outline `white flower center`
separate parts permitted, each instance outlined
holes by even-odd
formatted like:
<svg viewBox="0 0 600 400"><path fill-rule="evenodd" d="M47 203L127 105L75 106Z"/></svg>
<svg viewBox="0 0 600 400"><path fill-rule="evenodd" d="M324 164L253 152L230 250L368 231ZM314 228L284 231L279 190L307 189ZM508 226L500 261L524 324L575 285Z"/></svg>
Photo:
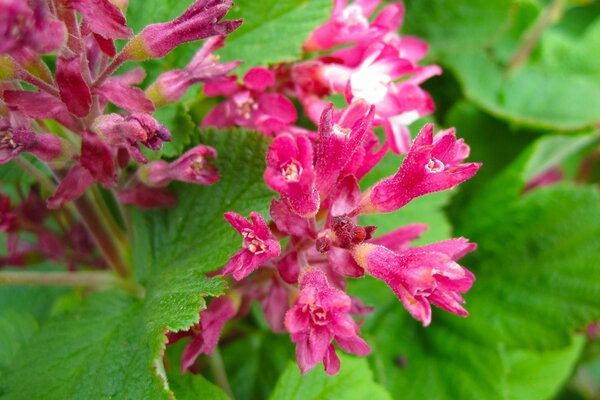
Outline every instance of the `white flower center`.
<svg viewBox="0 0 600 400"><path fill-rule="evenodd" d="M243 247L247 249L252 253L256 255L261 254L266 252L267 247L263 240L257 237L255 233L249 229L242 230L243 242Z"/></svg>
<svg viewBox="0 0 600 400"><path fill-rule="evenodd" d="M338 124L334 124L333 127L333 132L337 137L346 139L350 139L350 135L353 129L349 128L344 128Z"/></svg>
<svg viewBox="0 0 600 400"><path fill-rule="evenodd" d="M431 158L425 167L429 172L434 173L438 173L444 171L445 167L444 163L439 160L435 158Z"/></svg>
<svg viewBox="0 0 600 400"><path fill-rule="evenodd" d="M286 182L298 182L302 173L303 169L300 163L297 160L293 159L281 166L281 172Z"/></svg>
<svg viewBox="0 0 600 400"><path fill-rule="evenodd" d="M365 70L363 71L359 71L353 74L350 79L352 94L356 97L364 100L370 104L375 104L380 102L384 99L388 92L388 84L392 81L389 75L382 73L375 73Z"/></svg>

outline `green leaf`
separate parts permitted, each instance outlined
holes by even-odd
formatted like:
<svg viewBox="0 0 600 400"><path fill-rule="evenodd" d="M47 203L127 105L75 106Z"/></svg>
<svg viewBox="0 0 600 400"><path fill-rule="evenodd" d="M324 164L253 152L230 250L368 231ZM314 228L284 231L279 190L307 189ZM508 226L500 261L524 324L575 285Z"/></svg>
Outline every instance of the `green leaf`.
<svg viewBox="0 0 600 400"><path fill-rule="evenodd" d="M214 147L218 153L216 163L219 169L221 178L217 184L210 186L183 184L175 184L171 186L178 196L178 203L174 208L142 212L137 211L134 215L134 230L137 243L134 249L134 259L138 276L143 280L158 269L170 267L192 267L205 272L213 271L221 267L240 247L240 240L238 233L223 219L223 214L228 211L234 211L246 216L252 211L262 212L266 216L272 194L264 185L262 176L264 171L267 140L259 134L237 130L225 130L221 131L202 131L197 140L201 143Z"/></svg>
<svg viewBox="0 0 600 400"><path fill-rule="evenodd" d="M520 369L529 366L528 377L536 378L526 399L547 398L546 394L554 394L569 376L578 357L580 347L572 342L572 333L600 317L600 306L597 297L600 274L600 218L599 197L596 189L557 186L536 190L514 202L505 204L493 229L481 230L469 238L480 245L474 255L460 262L472 270L477 278L471 291L465 296L470 316L465 319L435 309L432 325L425 329L411 319L398 301L378 302L379 312L369 318L363 329L373 335L366 337L373 347L372 363L383 382L394 395L409 398L468 399L513 399L526 390L516 375ZM365 280L361 287L354 287L353 294L373 293L384 289Z"/></svg>
<svg viewBox="0 0 600 400"><path fill-rule="evenodd" d="M302 377L297 364L290 362L280 378L270 398L272 400L295 400L356 399L370 399L375 400L392 398L379 384L374 382L372 373L365 359L341 355L340 359L342 364L339 374L335 376L327 376L319 366Z"/></svg>
<svg viewBox="0 0 600 400"><path fill-rule="evenodd" d="M565 377L569 376L580 355L585 343L584 336L573 336L572 344L557 351L538 352L532 351L513 351L507 355L508 367L509 372L508 376L509 398L518 399L527 399L531 400L552 398L556 391L557 386L547 384L554 380L563 381Z"/></svg>
<svg viewBox="0 0 600 400"><path fill-rule="evenodd" d="M228 400L229 398L222 389L212 383L200 375L196 375L188 373L184 375L172 374L169 375L169 384L171 389L175 395L176 399L181 400L195 400L199 399L222 400Z"/></svg>
<svg viewBox="0 0 600 400"><path fill-rule="evenodd" d="M412 0L406 2L407 7L404 31L428 41L432 46L432 52L460 53L473 49L481 48L495 40L499 33L506 28L510 14L512 1L508 0L491 1L481 0L459 1L433 0Z"/></svg>
<svg viewBox="0 0 600 400"><path fill-rule="evenodd" d="M0 385L0 391L6 399L27 398L61 399L70 398L92 399L97 398L137 398L152 399L169 397L168 385L157 375L158 360L166 341L165 332L186 329L199 320L199 311L206 307L202 296L208 295L217 296L223 292L223 286L219 280L205 278L199 271L174 269L153 277L144 300L134 299L120 292L108 291L95 293L86 298L78 309L51 318L17 355L14 363Z"/></svg>
<svg viewBox="0 0 600 400"><path fill-rule="evenodd" d="M222 347L221 351L231 387L237 400L266 399L272 391L279 377L280 372L284 370L288 362L293 356L293 348L288 335L277 335L269 331L249 333L242 338Z"/></svg>
<svg viewBox="0 0 600 400"><path fill-rule="evenodd" d="M536 128L567 130L575 130L593 126L600 121L597 111L600 107L600 87L588 78L564 72L557 72L545 65L524 65L512 74L506 74L505 69L482 51L450 56L445 62L457 76L463 88L466 97L492 114L519 124Z"/></svg>
<svg viewBox="0 0 600 400"><path fill-rule="evenodd" d="M332 0L292 0L283 2L275 0L254 1L250 0L238 0L226 18L243 18L244 22L237 30L230 34L223 49L218 52L225 61L241 60L245 62L236 70L239 75L243 75L250 68L256 66L266 66L282 62L291 62L300 59L302 54L302 45L312 31L318 26L327 20L331 13L333 4Z"/></svg>

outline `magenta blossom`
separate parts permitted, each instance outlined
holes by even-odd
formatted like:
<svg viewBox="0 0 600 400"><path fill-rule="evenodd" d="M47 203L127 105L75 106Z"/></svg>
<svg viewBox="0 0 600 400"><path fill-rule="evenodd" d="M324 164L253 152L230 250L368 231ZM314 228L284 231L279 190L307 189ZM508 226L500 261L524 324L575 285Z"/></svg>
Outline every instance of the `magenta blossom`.
<svg viewBox="0 0 600 400"><path fill-rule="evenodd" d="M217 35L226 35L239 27L242 20L218 22L226 14L233 4L232 0L196 0L184 13L173 21L153 24L148 26L128 43L123 50L123 54L127 59L140 61L152 58L162 58L174 48L184 43L198 40Z"/></svg>
<svg viewBox="0 0 600 400"><path fill-rule="evenodd" d="M222 296L213 300L205 310L200 313L200 322L188 332L181 334L170 334L171 344L185 336L191 336L192 338L185 347L182 356L181 370L183 374L193 365L200 354L204 354L211 355L219 340L224 324L236 315L237 310L231 298L226 296Z"/></svg>
<svg viewBox="0 0 600 400"><path fill-rule="evenodd" d="M297 112L290 100L278 93L265 92L266 90L275 84L275 75L266 68L254 67L247 72L243 79L243 85L238 85L233 77L229 80L224 80L217 83L207 83L204 88L205 93L210 96L222 95L228 98L225 102L217 106L207 114L202 123L203 128L212 126L217 127L232 127L237 126L255 129L267 135L273 135L286 129L297 120Z"/></svg>
<svg viewBox="0 0 600 400"><path fill-rule="evenodd" d="M146 89L146 93L156 107L175 102L181 98L190 86L200 82L216 82L222 79L232 70L241 63L237 61L220 64L217 56L211 54L222 46L226 36L218 36L213 38L208 39L186 67L181 70L172 70L160 75L156 81Z"/></svg>
<svg viewBox="0 0 600 400"><path fill-rule="evenodd" d="M49 53L57 50L65 43L66 31L64 24L53 17L49 11L45 1L37 1L29 2L25 0L3 0L0 6L0 53L17 53L27 48L42 54Z"/></svg>
<svg viewBox="0 0 600 400"><path fill-rule="evenodd" d="M109 0L70 0L70 6L77 10L83 17L84 22L87 24L91 31L105 39L128 39L132 34L131 29L126 26L125 19L121 10Z"/></svg>
<svg viewBox="0 0 600 400"><path fill-rule="evenodd" d="M56 67L56 81L59 89L60 97L63 102L67 107L70 112L79 117L84 117L89 113L92 102L92 96L89 88L82 76L82 62L79 55L66 55L62 54L57 60Z"/></svg>
<svg viewBox="0 0 600 400"><path fill-rule="evenodd" d="M280 194L294 212L299 215L305 217L315 215L319 208L319 197L315 182L315 173L313 167L313 152L312 145L309 139L303 136L293 136L289 134L281 134L270 145L267 156L267 167L264 174L265 183L272 189Z"/></svg>
<svg viewBox="0 0 600 400"><path fill-rule="evenodd" d="M419 133L401 167L394 176L383 179L364 193L358 208L354 213L387 213L400 208L415 198L433 192L449 189L470 178L477 172L481 165L480 163L460 163L469 155L469 148L462 139L456 138L454 129L443 130L433 137L433 124L427 124Z"/></svg>
<svg viewBox="0 0 600 400"><path fill-rule="evenodd" d="M250 213L251 222L249 222L243 217L238 214L232 212L228 212L224 214L225 219L234 227L243 238L243 249L237 253L227 262L222 271L223 275L232 274L235 280L239 280L243 279L256 269L263 263L268 260L279 256L281 249L279 243L273 236L261 216L255 212Z"/></svg>
<svg viewBox="0 0 600 400"><path fill-rule="evenodd" d="M209 162L209 159L214 159L216 156L216 152L213 148L202 145L198 145L185 153L176 160L170 163L162 160L154 161L139 168L138 175L140 181L149 186L156 187L160 187L168 185L173 180L177 180L195 184L209 185L218 181L219 177L216 167Z"/></svg>
<svg viewBox="0 0 600 400"><path fill-rule="evenodd" d="M348 5L346 0L335 0L331 20L315 30L304 45L305 51L317 51L326 50L343 43L373 40L383 36L387 33L398 30L403 20L404 10L402 3L393 3L384 7L372 23L368 19L382 1L380 0L356 0Z"/></svg>
<svg viewBox="0 0 600 400"><path fill-rule="evenodd" d="M332 343L333 339L344 351L363 356L370 352L370 348L366 342L358 336L360 331L350 315L352 304L351 298L342 291L329 285L325 273L315 268L306 269L300 278L300 294L293 307L285 315L285 327L290 333L292 341L296 344L296 358L302 373L306 373L315 367L319 362L323 361L324 368L328 375L334 375L339 371L340 362Z"/></svg>
<svg viewBox="0 0 600 400"><path fill-rule="evenodd" d="M53 134L45 133L37 133L25 128L14 128L9 125L8 121L0 119L0 164L4 164L17 157L23 152L29 152L41 160L48 162L64 160L70 156L71 152L70 146L63 140Z"/></svg>
<svg viewBox="0 0 600 400"><path fill-rule="evenodd" d="M469 243L467 239L461 238L445 241L422 247L410 248L395 252L383 246L366 243L361 244L352 249L352 253L357 263L369 274L386 282L402 302L411 315L422 322L424 327L431 323L431 303L447 311L462 316L467 316L468 312L462 307L464 300L461 295L470 289L475 278L471 272L455 262L460 258L477 247L474 243Z"/></svg>
<svg viewBox="0 0 600 400"><path fill-rule="evenodd" d="M147 159L141 152L137 144L140 143L153 150L159 150L162 146L163 141L171 141L170 131L148 114L140 113L135 113L125 117L117 114L104 115L98 118L94 123L94 130L109 145L126 149L135 161L146 163Z"/></svg>

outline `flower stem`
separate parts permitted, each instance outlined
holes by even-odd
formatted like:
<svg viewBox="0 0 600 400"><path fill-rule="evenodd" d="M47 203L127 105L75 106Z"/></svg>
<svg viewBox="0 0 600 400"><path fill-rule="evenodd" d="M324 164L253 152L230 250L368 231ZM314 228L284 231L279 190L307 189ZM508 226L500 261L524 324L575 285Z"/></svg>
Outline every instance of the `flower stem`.
<svg viewBox="0 0 600 400"><path fill-rule="evenodd" d="M121 53L117 54L103 71L99 75L93 83L91 87L98 87L120 67L126 60L124 55L121 51Z"/></svg>
<svg viewBox="0 0 600 400"><path fill-rule="evenodd" d="M114 224L105 219L111 217L104 214L92 196L87 193L74 202L76 208L84 224L109 265L120 277L128 277L130 272L126 258L126 252L122 243L122 233L114 230Z"/></svg>
<svg viewBox="0 0 600 400"><path fill-rule="evenodd" d="M56 189L56 185L30 162L22 157L18 157L13 160L17 166L30 175L43 187L50 193L54 193Z"/></svg>
<svg viewBox="0 0 600 400"><path fill-rule="evenodd" d="M52 85L24 70L20 70L20 79L31 84L48 93L55 97L59 98L60 96L59 91Z"/></svg>
<svg viewBox="0 0 600 400"><path fill-rule="evenodd" d="M528 58L541 37L546 28L560 19L567 0L553 0L541 14L534 24L526 33L521 43L521 45L513 55L509 62L508 69L509 71L513 71L523 64Z"/></svg>
<svg viewBox="0 0 600 400"><path fill-rule="evenodd" d="M95 289L110 288L118 288L137 297L143 297L144 292L144 288L135 282L117 277L111 272L104 271L92 272L41 272L19 271L0 271L0 285L24 285L55 286L86 287Z"/></svg>
<svg viewBox="0 0 600 400"><path fill-rule="evenodd" d="M219 387L233 400L234 400L234 396L230 385L227 376L224 365L219 348L215 347L212 354L209 358L209 363L212 371L214 375L215 380Z"/></svg>

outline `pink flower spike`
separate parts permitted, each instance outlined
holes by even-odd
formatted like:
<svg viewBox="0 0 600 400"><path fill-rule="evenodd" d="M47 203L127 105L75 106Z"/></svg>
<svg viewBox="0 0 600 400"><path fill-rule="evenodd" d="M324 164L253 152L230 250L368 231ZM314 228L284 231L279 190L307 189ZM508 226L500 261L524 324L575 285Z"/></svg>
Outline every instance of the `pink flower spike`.
<svg viewBox="0 0 600 400"><path fill-rule="evenodd" d="M81 59L79 55L66 56L64 54L57 58L56 69L56 81L59 88L60 97L71 113L79 117L85 117L90 111L92 100L90 89L84 80L81 74L82 67L81 63Z"/></svg>
<svg viewBox="0 0 600 400"><path fill-rule="evenodd" d="M265 183L272 189L280 194L294 212L303 217L314 216L319 208L319 197L315 185L315 174L313 168L313 151L311 141L303 136L293 136L289 134L281 134L270 145L267 156L267 167L264 174Z"/></svg>
<svg viewBox="0 0 600 400"><path fill-rule="evenodd" d="M211 53L222 46L226 36L217 36L207 40L187 66L181 70L172 70L160 75L156 81L146 89L146 93L155 105L159 107L169 103L173 103L183 96L190 86L200 82L218 82L224 79L227 74L241 63L237 61L220 64L217 57Z"/></svg>
<svg viewBox="0 0 600 400"><path fill-rule="evenodd" d="M455 133L453 129L442 131L433 138L433 124L427 124L419 133L398 172L392 177L386 178L376 184L365 193L358 208L352 213L385 213L397 210L415 198L429 193L449 189L472 177L480 167L481 163L460 163L469 155L469 148L462 139L456 139Z"/></svg>
<svg viewBox="0 0 600 400"><path fill-rule="evenodd" d="M319 138L316 148L316 163L315 167L317 187L322 196L325 197L336 183L342 170L352 158L355 152L361 145L370 128L374 113L374 107L362 101L357 101L344 109L338 121L334 123L332 104L323 112L319 126Z"/></svg>
<svg viewBox="0 0 600 400"><path fill-rule="evenodd" d="M290 333L292 341L296 344L296 359L303 375L315 367L319 362L323 361L325 370L330 375L336 374L339 370L339 361L331 341L336 340L343 350L362 356L366 355L370 352L370 348L366 342L358 336L359 332L358 326L350 316L352 305L351 298L342 291L331 286L328 282L324 272L315 268L307 268L300 278L300 293L293 307L285 314L285 327Z"/></svg>
<svg viewBox="0 0 600 400"><path fill-rule="evenodd" d="M211 355L219 340L223 327L227 321L234 317L237 312L235 305L230 297L223 296L213 300L209 306L205 310L200 313L200 320L198 328L192 328L192 339L186 346L182 355L181 370L183 374L193 365L200 354L204 354Z"/></svg>
<svg viewBox="0 0 600 400"><path fill-rule="evenodd" d="M242 20L218 22L227 12L233 4L232 0L197 0L182 15L170 22L153 24L148 26L128 43L123 50L126 59L142 61L151 58L162 58L174 48L184 43L198 40L217 35L226 35L239 27Z"/></svg>
<svg viewBox="0 0 600 400"><path fill-rule="evenodd" d="M278 241L274 238L266 224L260 215L254 211L249 214L252 222L248 222L245 218L233 212L228 212L224 214L225 219L234 227L243 238L243 249L237 253L227 262L222 271L223 275L232 274L235 280L242 280L266 261L279 256L281 249Z"/></svg>
<svg viewBox="0 0 600 400"><path fill-rule="evenodd" d="M105 39L128 39L132 34L131 29L126 26L125 18L119 8L108 0L71 0L70 5L80 13L92 32L99 35Z"/></svg>
<svg viewBox="0 0 600 400"><path fill-rule="evenodd" d="M177 180L189 183L205 185L211 185L218 181L219 177L218 171L215 166L207 160L216 158L216 152L213 148L202 145L198 145L185 153L176 160L170 163L161 160L155 161L143 166L138 169L138 176L143 183L149 186L156 187L162 187L167 185L173 180Z"/></svg>
<svg viewBox="0 0 600 400"><path fill-rule="evenodd" d="M464 300L461 295L470 289L475 278L472 273L455 262L456 258L476 248L465 239L460 239L456 241L448 241L420 248L410 248L397 253L385 247L372 244L362 244L352 248L352 253L357 263L371 275L386 282L402 302L411 315L422 322L424 326L428 326L432 320L430 302L449 312L465 317L469 314L463 307Z"/></svg>

